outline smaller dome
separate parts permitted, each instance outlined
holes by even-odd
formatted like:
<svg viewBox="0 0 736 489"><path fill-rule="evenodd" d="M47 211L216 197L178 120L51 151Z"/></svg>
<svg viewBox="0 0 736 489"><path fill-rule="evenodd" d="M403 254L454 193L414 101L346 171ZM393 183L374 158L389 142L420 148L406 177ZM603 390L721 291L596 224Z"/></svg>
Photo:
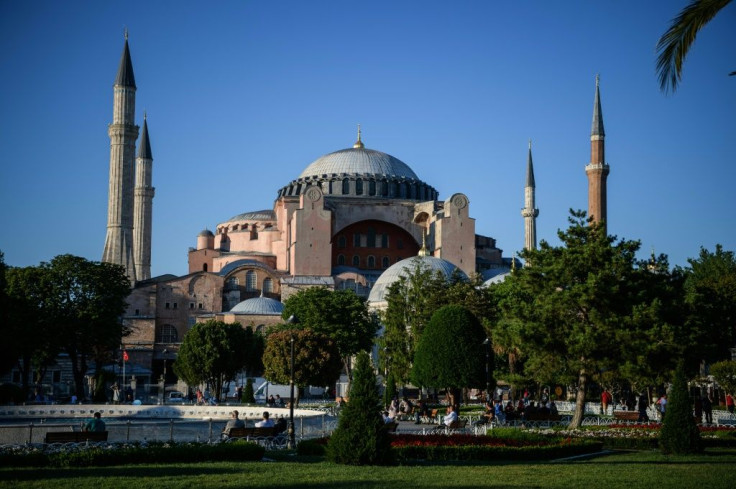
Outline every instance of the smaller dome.
<svg viewBox="0 0 736 489"><path fill-rule="evenodd" d="M433 272L440 272L448 279L452 276L456 269L464 280L468 279L467 275L456 266L449 261L431 256L416 256L399 261L384 271L375 283L372 288L368 298L368 303L374 303L385 302L389 287L401 277L409 274L415 267L417 261L421 263L421 266Z"/></svg>
<svg viewBox="0 0 736 489"><path fill-rule="evenodd" d="M264 315L276 315L280 316L283 311L284 305L280 301L265 297L258 297L256 298L251 298L241 302L232 308L230 312L241 314Z"/></svg>
<svg viewBox="0 0 736 489"><path fill-rule="evenodd" d="M242 213L238 215L234 216L226 221L224 222L241 221L272 221L276 219L275 211L268 209L264 210Z"/></svg>
<svg viewBox="0 0 736 489"><path fill-rule="evenodd" d="M208 229L203 229L198 235L198 237L214 237L214 234Z"/></svg>

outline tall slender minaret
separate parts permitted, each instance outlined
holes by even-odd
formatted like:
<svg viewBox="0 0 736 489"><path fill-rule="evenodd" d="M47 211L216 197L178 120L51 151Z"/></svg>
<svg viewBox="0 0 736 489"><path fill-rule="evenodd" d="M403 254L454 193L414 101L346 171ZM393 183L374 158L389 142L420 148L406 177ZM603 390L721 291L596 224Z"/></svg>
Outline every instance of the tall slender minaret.
<svg viewBox="0 0 736 489"><path fill-rule="evenodd" d="M156 190L152 186L152 165L153 159L148 135L147 118L144 112L144 119L136 162L134 215L133 234L134 239L133 244L136 274L136 280L145 280L150 278L152 222L152 201Z"/></svg>
<svg viewBox="0 0 736 489"><path fill-rule="evenodd" d="M525 189L525 206L520 213L523 216L525 225L525 249L536 249L536 218L540 212L535 206L535 183L532 158L531 143L530 139L529 144L526 178Z"/></svg>
<svg viewBox="0 0 736 489"><path fill-rule="evenodd" d="M588 216L592 218L595 222L607 221L607 192L606 181L610 170L608 165L605 160L605 135L601 108L599 88L599 77L597 74L593 114L591 137L591 159L589 164L585 168L586 174L588 178L589 187L588 194Z"/></svg>
<svg viewBox="0 0 736 489"><path fill-rule="evenodd" d="M136 87L128 43L128 36L126 29L124 49L120 61L118 72L113 86L114 92L113 121L107 128L110 139L110 164L107 231L102 261L119 264L125 267L128 276L133 283L136 279L133 250L134 165L135 153L135 144L139 128L134 124Z"/></svg>

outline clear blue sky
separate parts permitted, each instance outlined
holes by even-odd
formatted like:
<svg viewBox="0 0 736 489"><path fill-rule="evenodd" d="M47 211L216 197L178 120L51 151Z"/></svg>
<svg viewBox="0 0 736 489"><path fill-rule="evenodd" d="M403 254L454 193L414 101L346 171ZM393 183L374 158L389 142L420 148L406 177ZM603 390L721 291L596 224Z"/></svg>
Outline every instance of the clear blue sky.
<svg viewBox="0 0 736 489"><path fill-rule="evenodd" d="M351 146L360 122L366 147L384 151L404 161L444 199L459 191L469 196L477 233L493 236L506 257L523 247L523 190L528 140L532 138L537 188L538 238L557 243L556 230L566 227L568 208L587 209L587 181L583 168L589 160L589 140L596 73L600 73L609 173L609 231L621 237L642 240L642 258L654 249L682 266L703 247L736 250L736 157L736 78L726 75L736 69L736 5L730 5L701 32L687 60L682 86L673 97L660 94L654 70L656 41L687 1L556 2L436 1L101 2L17 1L0 1L0 163L0 247L9 265L34 265L65 252L100 260L105 239L109 164L108 125L112 118L112 88L127 26L137 86L136 120L140 126L146 109L154 161L153 274L187 273L187 248L195 245L197 233L237 214L272 207L277 191L323 154Z"/></svg>

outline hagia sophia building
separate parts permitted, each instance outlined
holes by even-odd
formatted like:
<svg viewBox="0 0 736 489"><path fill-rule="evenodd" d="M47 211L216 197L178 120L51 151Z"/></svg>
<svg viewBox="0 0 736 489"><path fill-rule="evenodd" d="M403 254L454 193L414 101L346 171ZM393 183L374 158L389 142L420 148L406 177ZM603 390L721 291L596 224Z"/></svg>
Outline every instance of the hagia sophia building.
<svg viewBox="0 0 736 489"><path fill-rule="evenodd" d="M133 332L122 340L128 356L128 375L137 375L140 384L154 382L166 371L166 383L176 382L170 367L184 335L193 324L212 318L241 324L261 331L282 321L283 301L301 289L314 286L353 290L375 309L384 307L387 288L418 255L425 265L448 275L457 269L466 275L478 274L491 283L510 271L512 258L504 258L494 238L476 234L469 198L461 192L442 199L435 188L415 173L410 166L390 154L365 147L359 127L356 140L350 147L326 154L306 166L300 174L278 190L272 208L239 213L198 234L188 254L189 274L150 277L153 203L153 153L145 115L141 130L135 124L135 80L127 36L114 85L113 122L109 125L110 147L110 172L107 233L102 260L123 265L133 285L123 323ZM604 135L598 84L596 79L590 162L586 167L589 183L589 215L605 220L606 178L610 169L604 159ZM530 142L524 193L525 248L536 247L535 185Z"/></svg>

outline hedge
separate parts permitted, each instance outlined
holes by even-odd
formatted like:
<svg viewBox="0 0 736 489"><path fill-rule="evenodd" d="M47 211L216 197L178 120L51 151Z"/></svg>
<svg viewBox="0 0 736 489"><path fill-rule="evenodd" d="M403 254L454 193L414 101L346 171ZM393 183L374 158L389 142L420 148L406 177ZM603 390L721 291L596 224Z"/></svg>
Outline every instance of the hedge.
<svg viewBox="0 0 736 489"><path fill-rule="evenodd" d="M430 461L518 461L545 460L598 452L602 450L602 443L588 440L580 441L574 440L563 444L540 446L514 447L482 446L406 446L393 448L395 458L400 463L419 460Z"/></svg>

